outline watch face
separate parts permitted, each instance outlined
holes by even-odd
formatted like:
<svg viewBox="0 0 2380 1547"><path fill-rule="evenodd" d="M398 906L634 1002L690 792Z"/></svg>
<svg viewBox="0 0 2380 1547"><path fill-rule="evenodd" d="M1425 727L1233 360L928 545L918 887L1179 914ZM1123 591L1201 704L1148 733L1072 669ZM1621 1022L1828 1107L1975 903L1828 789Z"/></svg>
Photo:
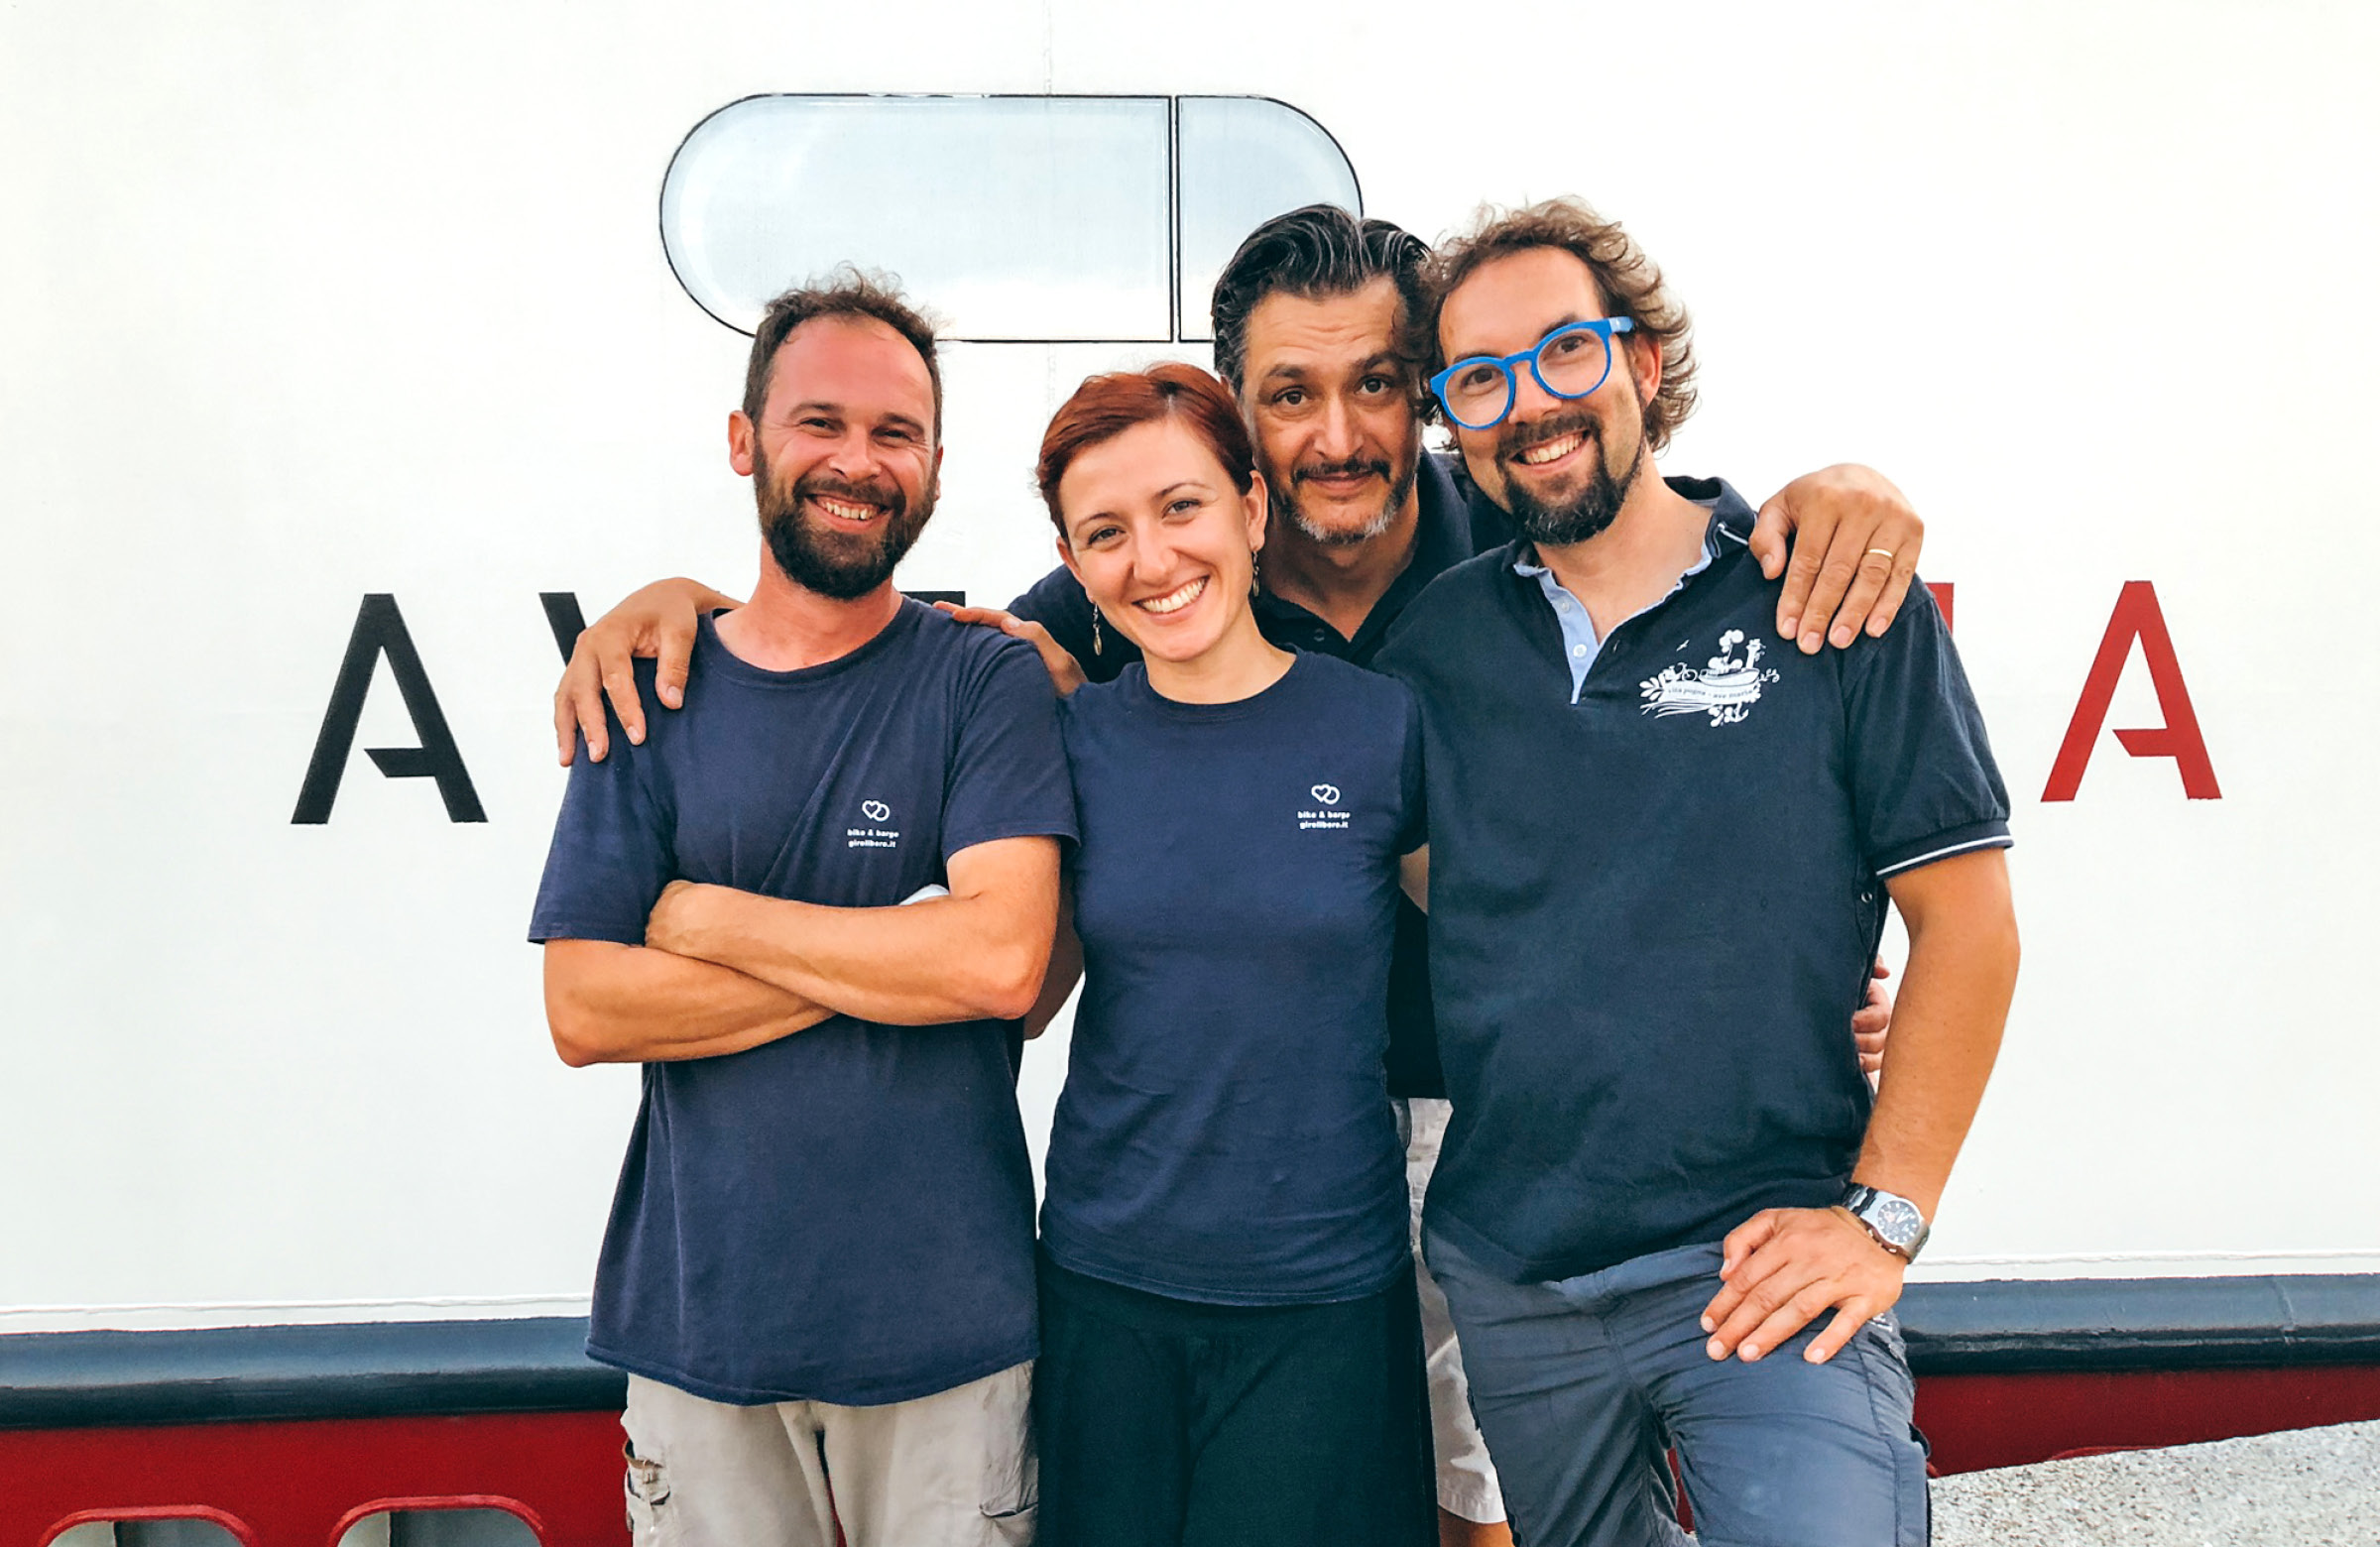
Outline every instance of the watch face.
<svg viewBox="0 0 2380 1547"><path fill-rule="evenodd" d="M1923 1227L1922 1217L1914 1206L1902 1198L1880 1196L1869 1203L1862 1215L1888 1240L1905 1249L1916 1241Z"/></svg>

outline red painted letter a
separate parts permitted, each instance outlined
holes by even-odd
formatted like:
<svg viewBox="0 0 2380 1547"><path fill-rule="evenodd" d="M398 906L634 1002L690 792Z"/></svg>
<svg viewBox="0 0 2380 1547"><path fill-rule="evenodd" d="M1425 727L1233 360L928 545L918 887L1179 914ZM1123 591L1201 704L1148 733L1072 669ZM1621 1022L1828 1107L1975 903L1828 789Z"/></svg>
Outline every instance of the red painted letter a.
<svg viewBox="0 0 2380 1547"><path fill-rule="evenodd" d="M2135 640L2139 643L2165 722L2156 729L2120 729L2113 733L2130 756L2175 758L2187 797L2194 799L2220 799L2220 792L2152 582L2132 581L2124 584L2041 799L2047 802L2070 801L2075 797Z"/></svg>

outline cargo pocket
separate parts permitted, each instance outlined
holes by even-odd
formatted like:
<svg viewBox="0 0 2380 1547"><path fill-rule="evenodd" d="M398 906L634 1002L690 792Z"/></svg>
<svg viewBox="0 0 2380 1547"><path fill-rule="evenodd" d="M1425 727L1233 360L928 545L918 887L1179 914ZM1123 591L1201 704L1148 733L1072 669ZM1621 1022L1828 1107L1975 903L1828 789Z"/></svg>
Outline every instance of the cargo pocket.
<svg viewBox="0 0 2380 1547"><path fill-rule="evenodd" d="M1904 1338L1896 1314L1889 1309L1868 1322L1852 1339L1875 1406L1879 1431L1890 1455L1898 1547L1927 1547L1931 1540L1930 1495L1927 1443L1913 1422L1914 1380L1908 1365Z"/></svg>
<svg viewBox="0 0 2380 1547"><path fill-rule="evenodd" d="M997 1436L1014 1436L1013 1444L995 1442L986 1445L987 1467L980 1508L987 1527L984 1539L991 1547L1029 1547L1035 1538L1038 1492L1038 1468L1031 1416L1031 1361L987 1378L994 1384L986 1393L985 1419Z"/></svg>
<svg viewBox="0 0 2380 1547"><path fill-rule="evenodd" d="M624 1486L627 1519L634 1547L664 1547L667 1539L663 1534L665 1516L659 1508L669 1497L670 1488L666 1472L659 1457L640 1456L631 1440L624 1448Z"/></svg>

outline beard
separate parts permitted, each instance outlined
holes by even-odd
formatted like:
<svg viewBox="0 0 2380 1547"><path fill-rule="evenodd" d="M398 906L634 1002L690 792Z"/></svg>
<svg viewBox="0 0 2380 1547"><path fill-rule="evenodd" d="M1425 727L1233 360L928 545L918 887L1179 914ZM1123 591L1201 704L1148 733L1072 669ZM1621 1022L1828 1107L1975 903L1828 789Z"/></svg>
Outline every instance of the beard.
<svg viewBox="0 0 2380 1547"><path fill-rule="evenodd" d="M775 564L794 584L839 601L856 600L883 585L915 542L933 512L935 492L929 484L912 511L903 492L889 480L856 484L820 470L803 475L789 490L780 488L756 444L755 451L755 494L763 532ZM843 532L829 529L805 512L808 501L819 494L872 505L882 512L865 532Z"/></svg>
<svg viewBox="0 0 2380 1547"><path fill-rule="evenodd" d="M1389 461L1379 458L1360 458L1338 463L1312 463L1293 469L1286 480L1266 475L1276 507L1303 536L1318 545L1328 547L1352 546L1381 535L1393 522L1410 497L1418 475L1419 455L1398 476ZM1297 501L1297 485L1312 478L1361 472L1375 473L1387 488L1378 510L1353 527L1326 526L1307 513Z"/></svg>
<svg viewBox="0 0 2380 1547"><path fill-rule="evenodd" d="M1515 529L1533 543L1561 546L1583 542L1601 534L1612 524L1643 465L1644 441L1638 436L1626 467L1614 475L1606 454L1598 454L1584 484L1574 494L1548 502L1532 493L1508 470L1520 452L1571 433L1585 434L1597 453L1606 453L1600 421L1583 413L1536 420L1524 427L1508 423L1496 449L1496 460L1506 468L1506 499Z"/></svg>

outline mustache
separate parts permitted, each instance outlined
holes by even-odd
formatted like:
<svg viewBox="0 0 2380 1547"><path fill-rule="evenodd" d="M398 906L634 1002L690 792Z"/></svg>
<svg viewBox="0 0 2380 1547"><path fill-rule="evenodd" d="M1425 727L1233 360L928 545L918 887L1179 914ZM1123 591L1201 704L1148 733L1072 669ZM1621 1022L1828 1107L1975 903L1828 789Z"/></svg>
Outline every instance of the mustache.
<svg viewBox="0 0 2380 1547"><path fill-rule="evenodd" d="M1296 467L1292 473L1292 483L1302 483L1313 479L1368 474L1376 476L1385 481L1392 475L1390 465L1385 459L1371 458L1353 458L1341 462L1309 463Z"/></svg>
<svg viewBox="0 0 2380 1547"><path fill-rule="evenodd" d="M1600 438L1600 423L1594 416L1583 411L1572 411L1529 421L1525 426L1507 422L1497 444L1496 455L1498 461L1508 461L1535 447L1574 433L1593 438Z"/></svg>

